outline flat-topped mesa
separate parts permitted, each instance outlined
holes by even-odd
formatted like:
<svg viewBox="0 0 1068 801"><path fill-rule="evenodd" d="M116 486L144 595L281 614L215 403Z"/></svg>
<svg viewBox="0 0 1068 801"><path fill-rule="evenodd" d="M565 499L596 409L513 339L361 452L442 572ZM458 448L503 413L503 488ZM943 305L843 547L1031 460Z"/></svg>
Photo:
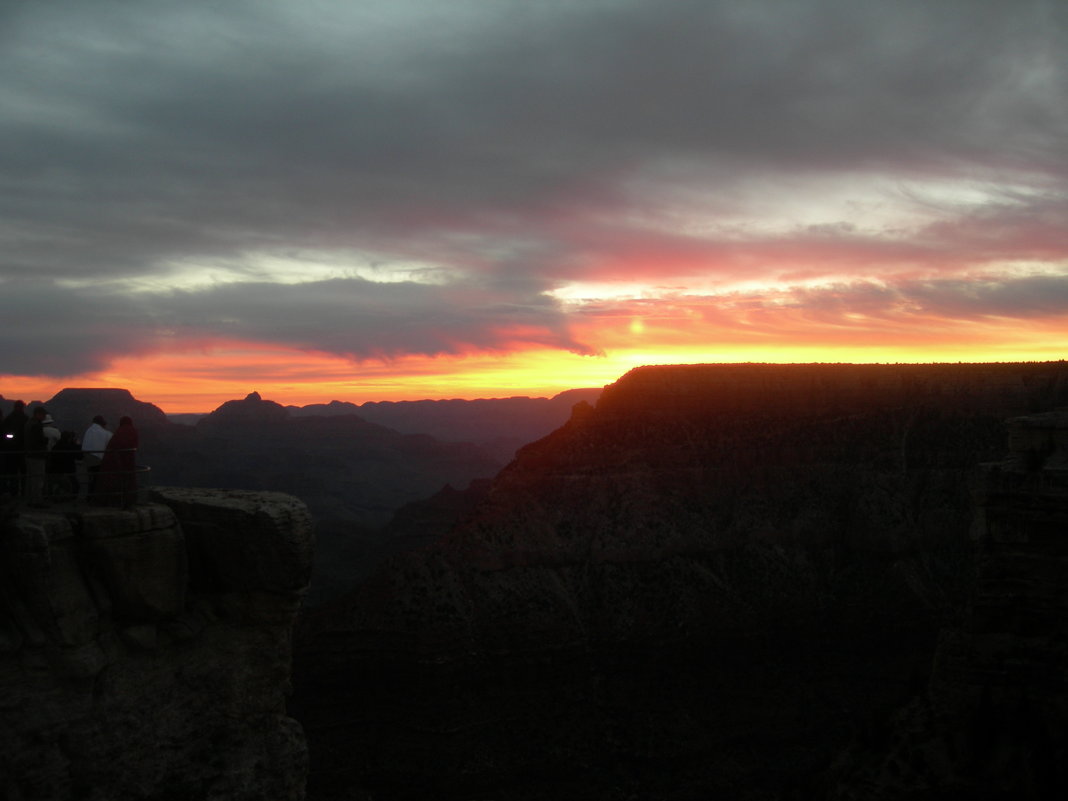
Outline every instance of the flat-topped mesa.
<svg viewBox="0 0 1068 801"><path fill-rule="evenodd" d="M128 390L115 388L65 388L44 403L60 430L73 430L80 436L98 414L107 420L109 429L113 431L122 416L130 416L139 429L162 426L168 423L166 415L161 409L153 404L137 400Z"/></svg>
<svg viewBox="0 0 1068 801"><path fill-rule="evenodd" d="M1065 392L1068 370L1064 362L972 364L709 364L644 366L630 371L602 392L597 411L614 416L652 415L656 417L716 413L750 413L756 416L840 413L901 407L954 408L1004 416L1016 414L1023 398L1032 409L1053 408Z"/></svg>
<svg viewBox="0 0 1068 801"><path fill-rule="evenodd" d="M24 510L6 517L0 541L0 798L107 799L111 800L152 798L303 799L308 751L301 726L284 714L291 664L290 634L311 574L312 524L304 505L294 498L279 493L172 489L152 490L150 502L126 510L92 507L72 512Z"/></svg>

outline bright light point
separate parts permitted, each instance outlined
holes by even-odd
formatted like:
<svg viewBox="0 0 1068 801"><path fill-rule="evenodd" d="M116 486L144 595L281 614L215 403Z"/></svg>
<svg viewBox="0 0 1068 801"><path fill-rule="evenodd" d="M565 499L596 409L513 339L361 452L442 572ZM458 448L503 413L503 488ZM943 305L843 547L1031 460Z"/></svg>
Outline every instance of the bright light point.
<svg viewBox="0 0 1068 801"><path fill-rule="evenodd" d="M645 324L641 318L636 317L631 320L629 327L630 333L634 335L641 335L645 330Z"/></svg>

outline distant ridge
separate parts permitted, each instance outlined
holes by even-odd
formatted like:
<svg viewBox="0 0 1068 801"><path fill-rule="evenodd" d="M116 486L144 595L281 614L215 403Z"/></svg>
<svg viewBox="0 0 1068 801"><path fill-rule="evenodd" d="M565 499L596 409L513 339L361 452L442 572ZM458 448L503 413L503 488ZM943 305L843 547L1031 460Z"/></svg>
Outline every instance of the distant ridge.
<svg viewBox="0 0 1068 801"><path fill-rule="evenodd" d="M488 445L496 443L498 454L507 461L515 448L545 436L567 421L574 406L580 402L595 403L602 391L599 387L569 390L548 398L533 398L522 396L507 398L464 400L459 399L437 400L367 402L353 409L361 418L404 433L425 433L443 441L468 441ZM352 405L335 402L325 407L335 413Z"/></svg>
<svg viewBox="0 0 1068 801"><path fill-rule="evenodd" d="M290 415L287 409L276 402L262 399L259 393L254 391L250 393L242 400L231 400L224 403L215 410L197 422L198 426L230 425L245 423L266 423L277 422L287 419Z"/></svg>
<svg viewBox="0 0 1068 801"><path fill-rule="evenodd" d="M293 416L336 416L360 413L360 405L336 400L332 400L326 404L319 403L306 405L302 407L291 405L286 407Z"/></svg>
<svg viewBox="0 0 1068 801"><path fill-rule="evenodd" d="M243 422L321 417L339 417L354 416L405 434L427 434L446 442L473 442L492 447L501 458L507 462L515 448L544 436L567 421L573 406L581 402L594 404L602 392L601 388L582 388L564 391L549 398L520 396L504 398L419 400L413 401L371 401L360 404L335 399L327 403L282 406L273 401L263 399L258 392L252 392L243 399L228 401L210 413L175 413L166 415L171 422L191 426L205 420Z"/></svg>
<svg viewBox="0 0 1068 801"><path fill-rule="evenodd" d="M92 422L94 416L101 415L107 420L109 428L113 430L122 416L130 416L138 427L147 426L166 425L170 422L163 410L151 403L136 399L128 390L119 388L65 388L47 401L30 401L27 405L44 405L61 430L71 430L80 435ZM5 415L11 410L13 400L3 399L0 407Z"/></svg>

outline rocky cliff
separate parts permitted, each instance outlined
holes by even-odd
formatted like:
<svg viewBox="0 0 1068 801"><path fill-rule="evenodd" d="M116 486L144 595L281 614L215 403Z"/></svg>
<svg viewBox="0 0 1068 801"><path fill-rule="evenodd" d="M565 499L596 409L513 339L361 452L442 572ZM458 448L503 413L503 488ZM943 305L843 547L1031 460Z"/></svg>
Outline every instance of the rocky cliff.
<svg viewBox="0 0 1068 801"><path fill-rule="evenodd" d="M850 741L907 700L927 679L940 632L963 619L976 567L972 531L978 463L1001 458L1006 449L1004 418L1068 404L1068 364L908 366L749 365L642 368L605 389L595 408L579 403L567 426L520 451L476 508L437 545L395 561L344 601L309 618L298 636L294 714L305 724L312 747L311 798L366 792L377 799L436 798L769 799L819 797L830 762Z"/></svg>
<svg viewBox="0 0 1068 801"><path fill-rule="evenodd" d="M285 698L290 686L291 630L310 576L311 526L305 507L293 498L281 494L206 490L158 490L151 501L126 510L78 507L50 510L8 510L0 536L0 797L8 799L88 799L99 801L158 799L303 799L308 751L301 727L285 713Z"/></svg>
<svg viewBox="0 0 1068 801"><path fill-rule="evenodd" d="M978 497L979 513L975 520L977 566L969 610L962 624L943 631L925 690L849 748L837 762L830 796L837 801L918 801L931 798L955 798L982 801L1036 801L1064 797L1068 782L1068 565L1068 410L1013 419L1009 423L1009 457L985 468Z"/></svg>

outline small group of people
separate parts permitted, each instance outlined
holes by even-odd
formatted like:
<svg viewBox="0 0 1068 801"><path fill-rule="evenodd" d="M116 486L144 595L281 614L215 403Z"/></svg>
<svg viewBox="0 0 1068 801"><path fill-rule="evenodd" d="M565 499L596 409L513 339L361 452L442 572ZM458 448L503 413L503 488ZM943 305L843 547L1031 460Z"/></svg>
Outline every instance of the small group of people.
<svg viewBox="0 0 1068 801"><path fill-rule="evenodd" d="M75 500L82 493L76 464L81 460L86 466L88 500L94 503L127 506L135 501L137 492L136 459L139 437L130 417L123 416L116 431L108 431L106 419L98 414L80 441L73 431L61 431L45 407L37 405L28 416L23 401L15 401L12 410L0 423L0 495L21 496L32 506L44 506L50 501Z"/></svg>

